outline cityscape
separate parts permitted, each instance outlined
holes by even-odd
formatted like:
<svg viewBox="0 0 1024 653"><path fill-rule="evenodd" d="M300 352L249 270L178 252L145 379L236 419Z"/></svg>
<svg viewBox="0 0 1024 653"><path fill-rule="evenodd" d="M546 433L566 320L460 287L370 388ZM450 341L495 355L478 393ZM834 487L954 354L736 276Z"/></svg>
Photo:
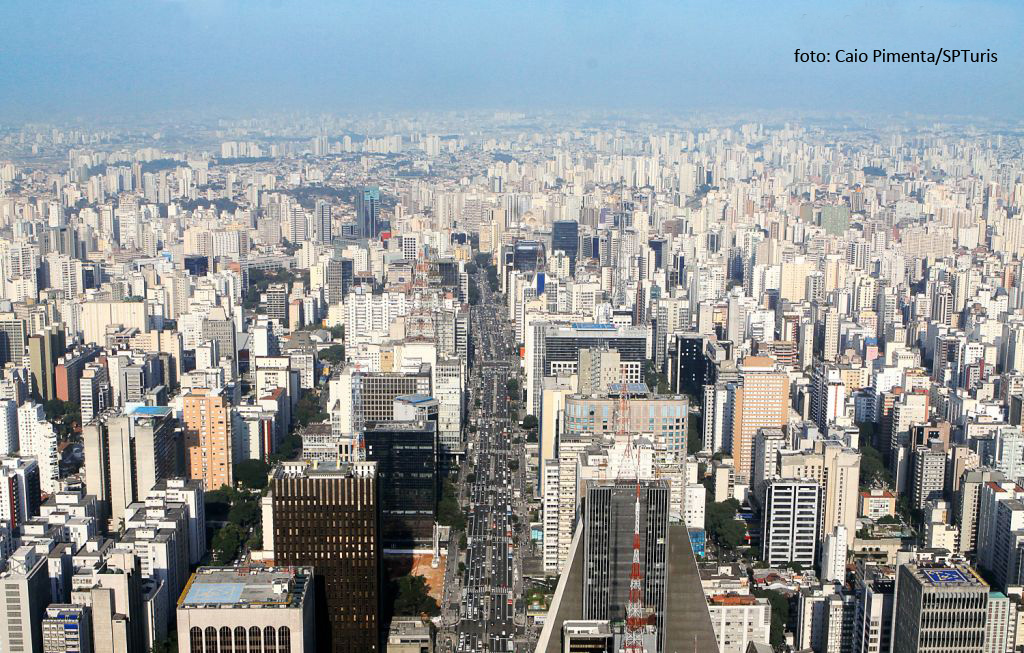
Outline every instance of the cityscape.
<svg viewBox="0 0 1024 653"><path fill-rule="evenodd" d="M706 18L640 1L633 15L609 4L492 8L445 2L374 6L182 0L127 6L102 0L95 14L74 3L16 10L0 88L0 589L0 652L27 653L1024 653L1024 122L1020 121L1019 46L1003 47L1019 12L981 0L878 21L935 31L992 29L992 39L921 48L916 35L903 42L798 40L763 9L709 8ZM640 58L694 51L721 37L723 20L746 32L761 19L767 30L749 43L765 52L748 70L724 53L723 64L634 69ZM621 18L621 35L649 23L650 41L594 43ZM470 33L485 20L488 38L516 43L514 62L475 32L462 40L437 25ZM676 43L662 37L690 18L715 28ZM805 20L801 4L786 0L778 11ZM67 37L43 32L44 12ZM858 28L878 16L843 17ZM751 92L738 100L730 79Z"/></svg>

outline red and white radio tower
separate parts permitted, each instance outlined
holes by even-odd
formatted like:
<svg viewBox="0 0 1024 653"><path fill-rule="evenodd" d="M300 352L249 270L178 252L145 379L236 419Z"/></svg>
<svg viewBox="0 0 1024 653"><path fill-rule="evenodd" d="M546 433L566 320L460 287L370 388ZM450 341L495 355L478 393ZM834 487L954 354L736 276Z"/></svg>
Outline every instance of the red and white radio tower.
<svg viewBox="0 0 1024 653"><path fill-rule="evenodd" d="M626 611L626 630L623 645L623 653L644 653L643 638L645 620L642 594L643 574L640 562L641 535L640 530L640 498L641 494L639 453L636 448L629 422L629 406L626 370L623 365L619 399L617 433L617 439L620 443L625 439L626 447L625 457L619 467L617 478L624 480L627 474L627 461L633 464L633 480L635 484L634 525L630 586Z"/></svg>

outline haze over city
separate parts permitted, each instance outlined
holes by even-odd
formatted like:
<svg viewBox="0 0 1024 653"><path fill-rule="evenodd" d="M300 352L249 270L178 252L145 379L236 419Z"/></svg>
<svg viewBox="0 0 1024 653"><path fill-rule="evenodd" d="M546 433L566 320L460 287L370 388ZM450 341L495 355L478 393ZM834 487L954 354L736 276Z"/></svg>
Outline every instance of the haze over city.
<svg viewBox="0 0 1024 653"><path fill-rule="evenodd" d="M1024 8L1014 1L820 3L788 0L768 3L598 2L277 2L266 0L158 0L135 2L102 0L98 2L13 2L4 7L5 36L0 45L0 120L188 113L238 115L253 111L368 112L387 110L463 110L467 109L689 111L773 110L978 116L995 119L1020 116L1021 42L1019 34ZM940 47L998 51L1003 58L998 65L907 66L890 64L812 65L794 63L793 50L896 49L933 52Z"/></svg>

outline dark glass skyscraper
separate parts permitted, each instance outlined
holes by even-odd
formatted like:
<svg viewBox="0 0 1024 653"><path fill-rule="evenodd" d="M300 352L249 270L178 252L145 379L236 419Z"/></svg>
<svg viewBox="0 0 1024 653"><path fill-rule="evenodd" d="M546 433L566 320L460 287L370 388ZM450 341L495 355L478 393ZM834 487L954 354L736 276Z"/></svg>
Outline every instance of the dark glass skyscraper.
<svg viewBox="0 0 1024 653"><path fill-rule="evenodd" d="M271 474L273 536L275 563L284 566L313 566L315 571L316 650L337 653L379 652L380 576L379 500L376 462L362 462L349 464L321 463L315 466L304 462L286 462L278 465Z"/></svg>
<svg viewBox="0 0 1024 653"><path fill-rule="evenodd" d="M316 204L315 215L315 235L317 242L328 244L333 242L332 221L332 208L325 200L318 200Z"/></svg>
<svg viewBox="0 0 1024 653"><path fill-rule="evenodd" d="M378 186L364 188L356 197L356 212L359 234L363 238L376 238L380 232L380 220L379 216L380 194Z"/></svg>
<svg viewBox="0 0 1024 653"><path fill-rule="evenodd" d="M387 421L367 424L363 434L366 460L377 462L377 471L380 487L381 517L381 537L385 546L406 546L414 544L429 544L432 538L437 498L437 467L438 447L435 421L422 419L415 421Z"/></svg>
<svg viewBox="0 0 1024 653"><path fill-rule="evenodd" d="M552 231L552 250L556 252L561 251L565 253L570 259L570 273L574 275L579 252L579 224L575 221L570 221L554 221Z"/></svg>

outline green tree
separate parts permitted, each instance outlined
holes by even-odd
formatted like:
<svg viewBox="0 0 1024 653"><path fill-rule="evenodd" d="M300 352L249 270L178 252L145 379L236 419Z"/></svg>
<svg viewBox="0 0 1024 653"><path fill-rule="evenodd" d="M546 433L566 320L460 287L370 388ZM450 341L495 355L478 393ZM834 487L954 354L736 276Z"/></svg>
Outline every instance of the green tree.
<svg viewBox="0 0 1024 653"><path fill-rule="evenodd" d="M771 606L771 616L770 643L777 652L785 649L785 630L789 615L789 600L786 595L774 590L756 590L752 592L756 598L764 598L768 600Z"/></svg>
<svg viewBox="0 0 1024 653"><path fill-rule="evenodd" d="M270 468L269 464L259 459L251 459L238 462L234 466L234 477L237 482L241 483L243 487L250 489L260 490L264 489L267 485Z"/></svg>
<svg viewBox="0 0 1024 653"><path fill-rule="evenodd" d="M293 419L299 426L304 427L311 423L318 423L327 419L328 415L321 408L318 397L315 392L309 389L303 390L294 412Z"/></svg>
<svg viewBox="0 0 1024 653"><path fill-rule="evenodd" d="M882 458L881 454L871 444L863 443L862 439L861 454L861 462L859 478L859 484L863 490L878 484L892 487L892 477Z"/></svg>
<svg viewBox="0 0 1024 653"><path fill-rule="evenodd" d="M519 384L516 378L512 378L507 381L507 389L508 397L517 402L520 398Z"/></svg>
<svg viewBox="0 0 1024 653"><path fill-rule="evenodd" d="M259 521L260 515L260 510L256 502L252 500L237 501L230 509L228 515L229 522L238 526L243 529L246 529Z"/></svg>
<svg viewBox="0 0 1024 653"><path fill-rule="evenodd" d="M441 499L438 504L437 511L437 519L440 524L449 526L456 531L464 529L465 525L465 517L457 499L457 493L455 485L449 480L445 480L442 489Z"/></svg>
<svg viewBox="0 0 1024 653"><path fill-rule="evenodd" d="M717 502L709 501L706 506L705 513L705 528L709 536L722 547L728 549L736 549L743 544L746 532L744 523L736 519L736 513L740 504L733 498L723 502Z"/></svg>
<svg viewBox="0 0 1024 653"><path fill-rule="evenodd" d="M393 614L397 616L415 616L425 613L431 616L437 616L440 612L440 608L436 600L429 595L429 588L424 577L420 575L412 575L399 578L394 584L395 601L393 607Z"/></svg>
<svg viewBox="0 0 1024 653"><path fill-rule="evenodd" d="M228 564L234 560L243 541L244 533L240 527L232 523L230 523L218 530L213 539L211 545L213 552L214 561L218 564Z"/></svg>
<svg viewBox="0 0 1024 653"><path fill-rule="evenodd" d="M321 360L332 364L336 364L344 360L345 353L344 346L340 345L332 345L317 352L317 356Z"/></svg>
<svg viewBox="0 0 1024 653"><path fill-rule="evenodd" d="M331 327L330 331L332 339L340 340L344 339L344 325L336 325Z"/></svg>
<svg viewBox="0 0 1024 653"><path fill-rule="evenodd" d="M538 420L533 414L529 414L524 417L522 424L522 428L529 430L533 430L536 429L538 425Z"/></svg>

